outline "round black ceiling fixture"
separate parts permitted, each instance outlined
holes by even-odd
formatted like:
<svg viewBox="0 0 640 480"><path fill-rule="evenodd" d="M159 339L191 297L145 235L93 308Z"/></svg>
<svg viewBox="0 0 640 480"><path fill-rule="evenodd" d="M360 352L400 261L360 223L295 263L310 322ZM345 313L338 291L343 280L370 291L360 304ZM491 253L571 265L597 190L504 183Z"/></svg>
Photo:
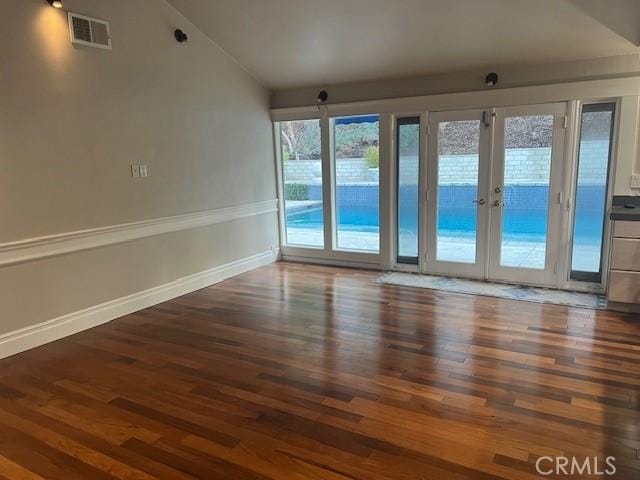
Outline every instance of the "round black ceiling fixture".
<svg viewBox="0 0 640 480"><path fill-rule="evenodd" d="M491 72L486 76L485 81L486 85L490 87L495 86L498 82L498 77L497 73L493 72Z"/></svg>
<svg viewBox="0 0 640 480"><path fill-rule="evenodd" d="M320 91L317 97L317 100L318 104L323 104L327 101L329 96L327 91L323 90L321 91Z"/></svg>
<svg viewBox="0 0 640 480"><path fill-rule="evenodd" d="M188 37L186 33L185 33L180 29L176 29L174 33L174 35L176 39L179 43L183 43L188 41Z"/></svg>

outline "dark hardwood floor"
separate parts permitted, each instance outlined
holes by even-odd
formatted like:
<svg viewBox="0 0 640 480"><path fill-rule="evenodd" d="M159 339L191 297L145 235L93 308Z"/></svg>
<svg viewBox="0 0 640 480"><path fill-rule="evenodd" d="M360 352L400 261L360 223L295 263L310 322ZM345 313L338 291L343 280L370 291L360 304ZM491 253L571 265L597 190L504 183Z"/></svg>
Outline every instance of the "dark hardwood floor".
<svg viewBox="0 0 640 480"><path fill-rule="evenodd" d="M280 263L244 274L219 284L0 362L0 479L325 479L409 479L536 479L535 461L542 456L615 457L616 478L640 479L640 316L374 284L375 272Z"/></svg>

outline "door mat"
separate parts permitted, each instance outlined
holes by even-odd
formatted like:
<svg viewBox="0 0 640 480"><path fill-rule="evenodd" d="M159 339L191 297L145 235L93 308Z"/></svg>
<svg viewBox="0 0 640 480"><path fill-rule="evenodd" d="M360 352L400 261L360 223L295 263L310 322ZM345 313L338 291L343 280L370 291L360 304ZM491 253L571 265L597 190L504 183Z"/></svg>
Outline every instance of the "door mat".
<svg viewBox="0 0 640 480"><path fill-rule="evenodd" d="M373 281L378 283L429 289L457 293L495 297L507 299L540 303L546 303L594 309L606 309L606 301L604 295L527 286L497 283L420 274L396 272L386 272Z"/></svg>

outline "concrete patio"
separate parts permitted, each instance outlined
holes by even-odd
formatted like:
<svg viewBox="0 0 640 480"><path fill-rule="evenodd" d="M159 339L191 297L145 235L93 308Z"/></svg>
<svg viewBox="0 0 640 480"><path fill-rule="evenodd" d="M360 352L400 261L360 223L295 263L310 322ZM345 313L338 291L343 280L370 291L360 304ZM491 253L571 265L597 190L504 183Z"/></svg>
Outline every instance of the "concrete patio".
<svg viewBox="0 0 640 480"><path fill-rule="evenodd" d="M543 237L524 236L520 239L511 237L503 245L501 262L502 266L544 269L545 255L545 246ZM438 240L438 259L445 261L472 263L475 257L475 241L473 236L458 234L452 231L450 235L441 235ZM379 247L379 232L361 231L342 228L339 232L339 249L365 251L377 251ZM600 257L600 246L583 244L575 247L573 270L585 271L597 271ZM303 228L289 227L287 233L287 241L290 245L313 246L321 247L323 243L323 229L307 227ZM404 233L401 237L401 251L406 252L415 251L416 239Z"/></svg>

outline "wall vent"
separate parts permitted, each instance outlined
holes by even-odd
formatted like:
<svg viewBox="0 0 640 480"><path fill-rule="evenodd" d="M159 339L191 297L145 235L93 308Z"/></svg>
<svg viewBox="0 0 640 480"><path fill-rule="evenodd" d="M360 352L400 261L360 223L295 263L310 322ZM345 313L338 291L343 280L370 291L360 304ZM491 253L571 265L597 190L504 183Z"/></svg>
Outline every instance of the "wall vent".
<svg viewBox="0 0 640 480"><path fill-rule="evenodd" d="M75 13L69 11L68 18L71 41L74 44L89 46L104 49L112 50L110 31L108 22L98 19L89 17Z"/></svg>

